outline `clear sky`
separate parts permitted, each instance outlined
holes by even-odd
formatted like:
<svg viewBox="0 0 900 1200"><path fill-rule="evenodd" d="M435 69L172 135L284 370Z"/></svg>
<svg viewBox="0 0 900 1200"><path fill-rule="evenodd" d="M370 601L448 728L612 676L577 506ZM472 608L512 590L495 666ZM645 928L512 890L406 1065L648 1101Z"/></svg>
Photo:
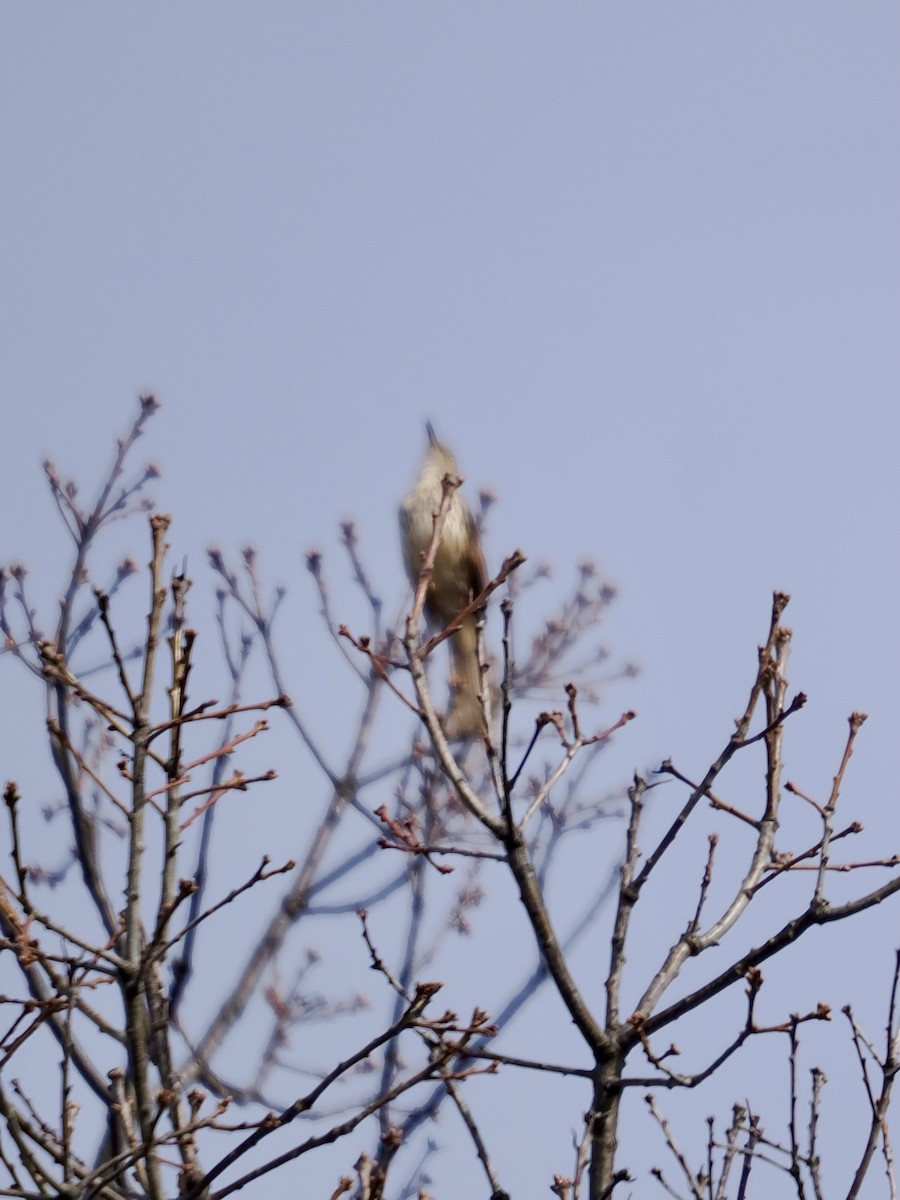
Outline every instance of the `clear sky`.
<svg viewBox="0 0 900 1200"><path fill-rule="evenodd" d="M497 494L486 547L493 565L515 547L554 565L561 588L579 559L593 557L621 591L606 635L615 658L639 663L640 677L610 690L605 718L633 706L640 714L610 755L609 789L668 755L698 774L725 741L747 694L774 587L792 592L793 683L811 696L797 723L788 774L820 796L830 787L852 708L871 713L853 764L852 813L896 847L897 547L900 348L900 9L893 0L734 4L663 0L610 3L224 3L4 6L0 18L0 354L3 387L0 561L28 560L45 597L55 597L68 558L39 469L48 454L79 478L97 478L142 389L163 401L145 450L164 470L155 495L175 517L171 543L205 585L204 546L258 546L266 579L290 586L299 619L316 619L302 554L315 544L337 563L337 521L353 516L389 607L404 591L395 509L414 472L429 417L456 452L470 492L487 485ZM895 914L868 918L877 1027L897 922ZM27 770L1 732L4 778Z"/></svg>

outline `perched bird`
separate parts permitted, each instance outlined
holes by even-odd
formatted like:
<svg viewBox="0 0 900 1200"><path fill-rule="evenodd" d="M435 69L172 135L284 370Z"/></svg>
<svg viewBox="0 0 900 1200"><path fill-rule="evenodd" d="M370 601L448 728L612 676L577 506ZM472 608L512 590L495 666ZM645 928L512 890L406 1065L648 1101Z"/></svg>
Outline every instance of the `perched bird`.
<svg viewBox="0 0 900 1200"><path fill-rule="evenodd" d="M485 587L485 564L473 518L459 492L454 490L445 518L425 601L426 616L435 625L443 629L454 620ZM429 444L416 481L399 509L401 538L406 570L414 588L419 582L423 560L434 535L434 517L441 503L444 476L457 474L455 456L437 439L430 421L426 426ZM452 668L450 709L446 721L447 737L481 736L485 729L483 710L479 696L483 688L477 654L476 616L470 613L449 641Z"/></svg>

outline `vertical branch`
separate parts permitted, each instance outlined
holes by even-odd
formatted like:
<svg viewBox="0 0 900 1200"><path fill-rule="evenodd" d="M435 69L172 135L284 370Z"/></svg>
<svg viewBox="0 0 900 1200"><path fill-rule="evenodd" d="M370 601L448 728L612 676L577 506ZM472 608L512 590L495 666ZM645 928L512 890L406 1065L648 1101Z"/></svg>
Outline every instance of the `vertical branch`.
<svg viewBox="0 0 900 1200"><path fill-rule="evenodd" d="M191 656L195 638L194 630L185 628L185 601L191 583L183 573L172 578L172 597L171 634L168 640L171 656L172 682L168 690L170 726L166 773L167 783L164 816L164 858L156 926L153 941L154 948L164 945L169 922L176 905L177 852L181 841L181 790L183 717L187 704L187 683L192 663ZM182 1162L181 1190L197 1181L202 1173L198 1163L195 1139L192 1134L184 1132L185 1118L178 1077L173 1065L169 1037L169 1002L160 978L160 962L155 954L147 957L145 988L152 1026L151 1035L158 1059L158 1065L169 1116Z"/></svg>
<svg viewBox="0 0 900 1200"><path fill-rule="evenodd" d="M476 656L481 684L480 700L481 712L484 728L484 742L492 783L499 807L505 814L509 803L509 789L507 779L502 773L501 758L497 748L497 725L494 719L494 701L497 690L491 679L485 641L485 625L486 609L482 608L476 615ZM500 734L502 740L502 728Z"/></svg>
<svg viewBox="0 0 900 1200"><path fill-rule="evenodd" d="M900 950L896 954L887 1027L887 1044L884 1062L881 1064L883 1075L882 1089L876 1101L870 1096L871 1119L867 1139L846 1200L858 1200L879 1140L883 1143L888 1177L891 1181L891 1195L894 1196L893 1175L893 1164L887 1129L887 1114L891 1100L893 1084L900 1066L900 1022L897 1018L897 998L900 985ZM856 1028L848 1006L843 1011L854 1029L854 1036L856 1040ZM862 1050L858 1050L862 1062Z"/></svg>
<svg viewBox="0 0 900 1200"><path fill-rule="evenodd" d="M783 766L783 742L785 705L788 683L786 673L791 643L791 631L787 627L779 626L774 642L772 658L768 668L764 673L767 726L765 737L767 760L766 783L766 805L761 830L770 831L774 840L781 795L781 777ZM767 849L764 866L768 865L770 853Z"/></svg>
<svg viewBox="0 0 900 1200"><path fill-rule="evenodd" d="M191 896L185 923L188 929L180 956L172 962L172 982L169 994L170 1011L174 1014L181 1002L193 972L194 950L197 934L196 920L203 910L209 873L209 857L212 832L217 806L213 804L203 815L194 869L191 873L196 888ZM226 593L220 590L217 596L218 622L223 656L231 679L230 695L227 707L234 708L241 700L243 679L252 644L251 635L242 635L238 655L232 655L225 623L224 604ZM221 784L228 759L227 755L219 753L215 756L211 777L211 787L214 791ZM234 727L234 716L226 718L223 734L219 740L220 748L229 745Z"/></svg>
<svg viewBox="0 0 900 1200"><path fill-rule="evenodd" d="M398 980L400 990L395 997L392 1022L398 1021L414 990L414 978L415 958L424 916L425 861L420 855L411 861L408 872L408 883L411 899L404 960L400 968ZM399 1040L395 1039L387 1045L382 1069L380 1092L387 1093L395 1083L400 1061L399 1054ZM391 1125L391 1115L389 1106L384 1106L379 1113L379 1125L383 1145L388 1137Z"/></svg>
<svg viewBox="0 0 900 1200"><path fill-rule="evenodd" d="M75 559L60 609L53 645L42 652L46 661L48 651L67 662L78 631L72 631L73 611L76 598L87 578L87 557L95 537L106 522L126 505L130 495L139 490L145 481L158 473L150 466L139 482L112 500L113 490L122 473L129 452L142 433L145 424L160 406L153 396L140 396L140 411L127 435L119 440L113 465L90 512L81 512L68 488L64 488L54 467L48 462L45 467L52 493L76 546ZM116 912L107 894L98 863L96 833L90 816L84 811L72 756L68 750L72 740L69 716L69 689L59 674L48 678L48 707L58 729L58 735L51 734L51 747L55 764L65 788L75 840L77 857L85 885L108 935L113 936L118 928Z"/></svg>
<svg viewBox="0 0 900 1200"><path fill-rule="evenodd" d="M824 889L829 857L830 846L833 835L833 824L836 807L845 772L851 756L858 731L867 718L867 714L860 712L853 712L848 719L849 727L848 736L839 769L833 780L832 790L823 812L824 826L815 893L815 903L820 904L824 902Z"/></svg>
<svg viewBox="0 0 900 1200"><path fill-rule="evenodd" d="M817 1144L817 1134L819 1117L821 1093L826 1080L824 1072L816 1067L811 1070L812 1086L810 1106L809 1137L809 1145L808 1156L810 1176L816 1200L824 1200L820 1176L820 1162Z"/></svg>
<svg viewBox="0 0 900 1200"><path fill-rule="evenodd" d="M511 793L514 782L510 775L508 763L509 735L509 724L511 712L511 697L515 674L515 662L513 657L511 632L513 607L512 599L508 596L501 601L501 611L503 619L503 678L501 688L501 732L500 771L504 784L501 799L501 811L508 828L512 827Z"/></svg>
<svg viewBox="0 0 900 1200"><path fill-rule="evenodd" d="M745 1111L741 1106L736 1104L733 1107L731 1120L726 1135L724 1156L718 1185L712 1200L726 1200L727 1194L727 1186L731 1171L738 1153L737 1139L740 1133L741 1125Z"/></svg>
<svg viewBox="0 0 900 1200"><path fill-rule="evenodd" d="M636 775L628 794L630 805L630 817L626 840L625 858L620 869L620 881L617 910L612 933L610 967L606 982L607 1004L607 1028L619 1021L619 1002L622 972L625 961L625 944L631 915L639 894L634 885L635 870L639 852L637 838L643 806L643 798L646 787L645 781Z"/></svg>
<svg viewBox="0 0 900 1200"><path fill-rule="evenodd" d="M780 619L790 599L788 593L776 592L773 597L769 631L766 643L759 650L759 666L746 707L726 747L708 770L702 782L693 791L679 814L656 848L647 858L636 880L636 884L640 889L659 861L673 843L701 798L708 795L716 779L737 751L747 744L750 725L766 683L775 651L775 647L781 631Z"/></svg>
<svg viewBox="0 0 900 1200"><path fill-rule="evenodd" d="M794 1181L799 1200L805 1200L806 1194L801 1171L801 1161L797 1123L797 1061L799 1045L797 1030L799 1018L794 1015L790 1021L789 1029L790 1045L789 1064L790 1086L789 1119L788 1125L790 1146L790 1163L788 1171Z"/></svg>
<svg viewBox="0 0 900 1200"><path fill-rule="evenodd" d="M67 974L66 1007L63 1027L64 1031L61 1068L60 1125L62 1135L63 1179L67 1185L71 1180L72 1172L71 1146L73 1107L70 1095L69 1069L71 1057L72 1012L74 1003L74 985L75 973L73 964L69 964Z"/></svg>
<svg viewBox="0 0 900 1200"><path fill-rule="evenodd" d="M177 849L181 839L180 821L181 805L181 790L177 783L182 773L182 719L187 701L187 681L191 666L191 654L195 637L194 630L185 629L185 598L191 582L182 574L174 577L172 584L173 607L172 616L172 632L168 640L171 653L172 667L172 681L169 691L170 713L169 752L166 764L167 785L164 818L165 840L163 871L154 941L163 942L173 908L176 889L177 861Z"/></svg>
<svg viewBox="0 0 900 1200"><path fill-rule="evenodd" d="M591 1108L591 1128L589 1180L589 1200L600 1200L610 1196L617 1182L624 1181L628 1176L615 1170L615 1161L618 1144L618 1124L622 1095L621 1081L625 1065L625 1054L618 1049L599 1061L595 1074Z"/></svg>
<svg viewBox="0 0 900 1200"><path fill-rule="evenodd" d="M138 1116L151 1193L155 1200L162 1200L164 1192L157 1159L152 1151L153 1127L153 1104L149 1078L150 1061L148 1016L146 1006L143 964L143 932L141 918L142 864L145 847L144 822L146 799L146 775L149 739L151 733L150 714L156 655L163 609L167 593L162 581L169 517L158 514L151 517L152 548L151 571L151 602L145 646L141 689L137 699L133 738L132 803L129 818L129 849L127 875L125 920L125 981L126 1035Z"/></svg>
<svg viewBox="0 0 900 1200"><path fill-rule="evenodd" d="M758 825L758 834L749 865L730 903L704 933L687 932L677 940L638 1003L638 1010L645 1015L652 1013L664 993L689 957L719 943L738 920L751 900L754 887L770 865L778 821L781 786L783 722L786 715L806 701L801 692L788 709L784 704L787 687L786 668L791 632L780 624L780 616L789 599L785 593L776 593L773 602L771 625L766 645L760 651L760 664L747 709L728 745L707 773L702 784L695 790L658 849L648 858L634 884L641 888L664 850L671 845L701 795L707 794L716 776L737 750L763 736L766 744L767 759L765 812ZM748 740L749 723L760 695L765 698L767 723L763 732Z"/></svg>
<svg viewBox="0 0 900 1200"><path fill-rule="evenodd" d="M742 1168L736 1200L747 1200L751 1172L754 1160L756 1148L762 1136L762 1131L758 1117L748 1110L748 1132L743 1151L743 1157Z"/></svg>

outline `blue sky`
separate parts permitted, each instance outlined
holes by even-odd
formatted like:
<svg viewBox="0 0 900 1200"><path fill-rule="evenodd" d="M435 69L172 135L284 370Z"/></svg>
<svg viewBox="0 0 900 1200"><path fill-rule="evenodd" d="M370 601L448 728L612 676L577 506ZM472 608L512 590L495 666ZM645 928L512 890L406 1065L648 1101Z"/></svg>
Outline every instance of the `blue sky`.
<svg viewBox="0 0 900 1200"><path fill-rule="evenodd" d="M877 839L896 838L893 786L898 671L896 543L900 286L900 10L890 2L731 5L704 3L335 3L6 6L0 19L0 265L0 353L4 383L0 561L26 560L51 606L69 551L54 524L39 465L48 454L79 478L97 478L142 389L164 403L144 449L164 470L154 494L175 517L171 540L204 591L204 547L257 545L267 580L290 586L301 642L316 665L315 602L302 566L305 550L318 545L334 565L336 606L353 612L334 541L339 519L354 517L389 608L400 606L405 586L396 535L396 507L415 470L428 417L456 452L470 493L485 485L497 493L486 549L494 566L514 547L555 565L560 590L579 559L593 557L621 591L606 634L615 658L637 661L641 676L610 691L601 722L630 706L641 715L618 740L604 782L611 788L667 755L697 774L723 744L746 698L774 587L791 592L795 647L790 678L811 697L797 723L789 774L820 795L829 787L852 708L871 713L853 763L854 811ZM864 928L889 958L897 918L877 916ZM18 730L5 749L5 776L28 772Z"/></svg>

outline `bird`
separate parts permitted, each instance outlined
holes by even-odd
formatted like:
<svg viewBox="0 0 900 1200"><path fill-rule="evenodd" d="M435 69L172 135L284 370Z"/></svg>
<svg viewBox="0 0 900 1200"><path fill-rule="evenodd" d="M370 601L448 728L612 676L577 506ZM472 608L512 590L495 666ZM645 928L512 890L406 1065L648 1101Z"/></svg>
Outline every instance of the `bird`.
<svg viewBox="0 0 900 1200"><path fill-rule="evenodd" d="M425 615L433 625L444 629L484 590L486 574L485 562L476 527L469 508L456 489L448 505L425 599ZM418 584L424 557L434 536L434 517L442 502L444 477L458 473L454 454L437 439L431 422L426 422L428 445L416 480L399 508L401 541L406 570L413 588ZM482 689L481 672L477 654L477 621L474 613L467 616L449 640L451 663L451 702L445 725L448 738L464 738L484 735L485 719L480 696Z"/></svg>

